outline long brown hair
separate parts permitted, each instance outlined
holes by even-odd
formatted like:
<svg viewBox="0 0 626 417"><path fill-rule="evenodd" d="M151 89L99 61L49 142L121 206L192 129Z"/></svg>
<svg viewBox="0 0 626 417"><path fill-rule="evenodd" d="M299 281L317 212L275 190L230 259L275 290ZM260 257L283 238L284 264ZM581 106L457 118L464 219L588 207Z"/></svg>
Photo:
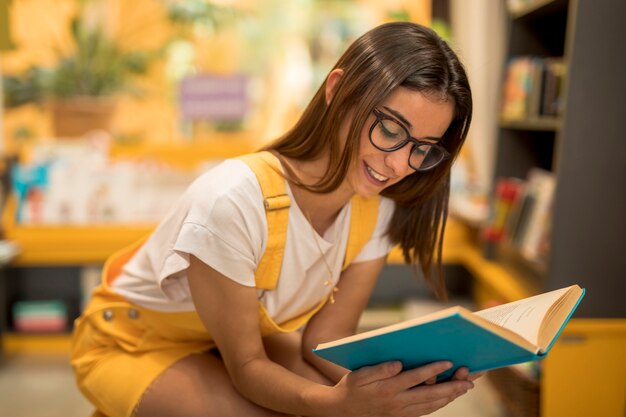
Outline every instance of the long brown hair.
<svg viewBox="0 0 626 417"><path fill-rule="evenodd" d="M376 27L357 39L346 51L334 67L345 71L335 87L332 99L327 106L325 96L326 81L318 90L299 120L289 132L266 147L287 157L303 160L313 160L327 153L329 160L327 172L317 184L306 186L311 192L326 193L337 189L344 179L352 162L357 158L360 135L372 110L399 86L453 102L455 109L453 118L440 143L454 156L428 172L417 172L384 190L381 194L395 201L396 208L387 233L393 242L399 244L406 262L420 267L431 288L441 297L446 295L441 264L441 253L448 206L451 164L458 154L467 135L472 115L472 100L470 86L463 66L454 52L433 30L414 23L404 22L393 22ZM349 112L352 118L345 147L340 142L338 132ZM435 279L432 274L434 258L437 266Z"/></svg>

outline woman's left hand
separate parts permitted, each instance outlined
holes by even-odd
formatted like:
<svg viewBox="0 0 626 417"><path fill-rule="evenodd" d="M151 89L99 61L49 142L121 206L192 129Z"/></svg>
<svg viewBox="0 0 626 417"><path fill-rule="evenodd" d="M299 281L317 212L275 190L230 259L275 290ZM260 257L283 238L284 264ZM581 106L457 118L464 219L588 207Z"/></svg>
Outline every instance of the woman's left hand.
<svg viewBox="0 0 626 417"><path fill-rule="evenodd" d="M468 368L464 367L460 367L455 373L452 379L455 380L465 380L473 382L484 375L485 375L486 371L471 373L470 375Z"/></svg>
<svg viewBox="0 0 626 417"><path fill-rule="evenodd" d="M455 373L452 378L452 380L464 380L472 382L483 376L487 372L476 372L470 374L468 368L464 367L460 367ZM431 385L436 383L437 381L436 377L434 377L424 382L424 384Z"/></svg>

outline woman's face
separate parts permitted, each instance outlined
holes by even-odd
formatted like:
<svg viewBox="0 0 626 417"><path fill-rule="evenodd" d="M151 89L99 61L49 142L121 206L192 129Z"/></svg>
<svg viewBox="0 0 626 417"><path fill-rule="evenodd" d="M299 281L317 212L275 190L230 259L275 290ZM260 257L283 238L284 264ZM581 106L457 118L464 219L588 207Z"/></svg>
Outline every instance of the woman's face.
<svg viewBox="0 0 626 417"><path fill-rule="evenodd" d="M437 94L425 94L401 87L391 94L377 107L378 111L404 125L414 139L436 142L442 137L452 120L454 111L454 105L452 100L443 101ZM407 164L412 147L410 143L393 152L384 152L373 146L369 138L370 128L377 118L372 113L366 122L360 136L358 161L352 167L346 178L348 184L354 193L366 197L376 195L386 188L397 183L416 171Z"/></svg>

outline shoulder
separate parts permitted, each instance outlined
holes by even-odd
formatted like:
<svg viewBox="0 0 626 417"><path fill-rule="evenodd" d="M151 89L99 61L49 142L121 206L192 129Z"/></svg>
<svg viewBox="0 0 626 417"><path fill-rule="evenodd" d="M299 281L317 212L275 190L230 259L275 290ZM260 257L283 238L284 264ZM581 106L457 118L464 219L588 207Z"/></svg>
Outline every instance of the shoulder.
<svg viewBox="0 0 626 417"><path fill-rule="evenodd" d="M235 159L228 159L200 175L190 186L184 196L189 208L189 216L187 220L203 224L208 217L226 219L230 217L239 217L236 213L241 213L242 217L245 217L243 213L256 217L255 213L263 213L263 199L260 187L254 172L242 161Z"/></svg>
<svg viewBox="0 0 626 417"><path fill-rule="evenodd" d="M241 190L246 191L259 190L259 184L253 171L243 161L235 159L228 159L221 162L217 165L206 171L196 178L189 188L188 192L198 192L203 194L210 191L213 196L217 194L227 194L233 191Z"/></svg>

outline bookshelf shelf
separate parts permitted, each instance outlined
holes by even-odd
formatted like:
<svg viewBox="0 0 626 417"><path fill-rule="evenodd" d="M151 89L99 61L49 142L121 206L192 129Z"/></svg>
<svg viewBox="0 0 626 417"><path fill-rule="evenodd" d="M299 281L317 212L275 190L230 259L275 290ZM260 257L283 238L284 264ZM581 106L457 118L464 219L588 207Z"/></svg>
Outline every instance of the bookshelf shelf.
<svg viewBox="0 0 626 417"><path fill-rule="evenodd" d="M6 332L2 334L2 352L7 355L59 355L68 356L71 348L71 336L69 332L51 333L46 334L40 333L29 334L29 333Z"/></svg>
<svg viewBox="0 0 626 417"><path fill-rule="evenodd" d="M535 118L522 120L511 120L501 119L499 123L499 127L505 129L537 131L556 132L561 128L562 122L561 118L552 117L539 117Z"/></svg>

